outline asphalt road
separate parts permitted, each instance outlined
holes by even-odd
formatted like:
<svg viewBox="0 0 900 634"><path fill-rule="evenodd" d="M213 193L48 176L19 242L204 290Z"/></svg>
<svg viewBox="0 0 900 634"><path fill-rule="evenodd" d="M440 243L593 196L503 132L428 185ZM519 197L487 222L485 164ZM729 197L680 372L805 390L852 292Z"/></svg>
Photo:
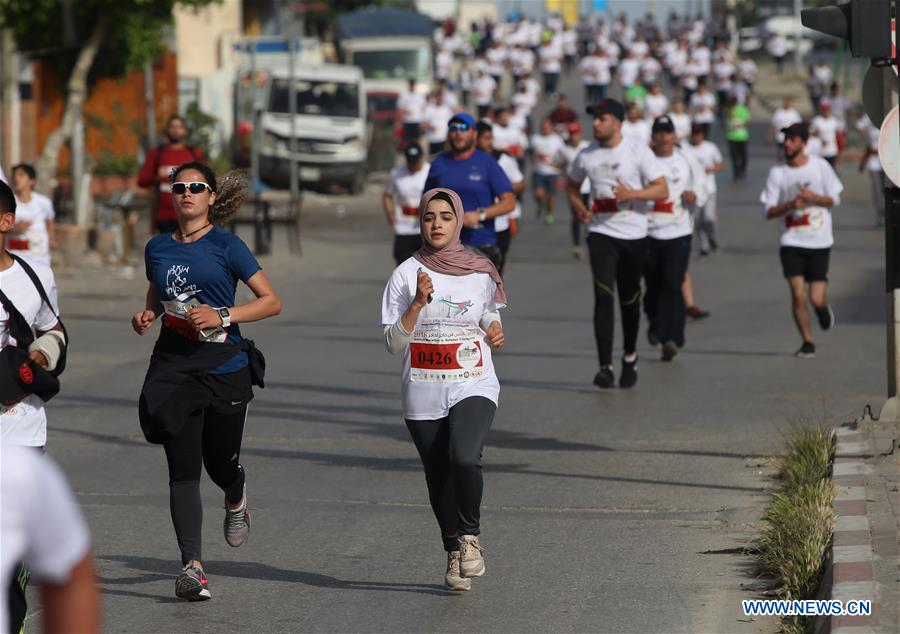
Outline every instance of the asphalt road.
<svg viewBox="0 0 900 634"><path fill-rule="evenodd" d="M285 302L281 317L245 329L268 356L267 386L252 404L242 452L254 522L250 542L236 551L223 543L221 492L205 479L205 563L214 600L186 605L173 597L179 557L169 517L167 477L162 449L142 441L135 405L153 341L131 333L129 316L142 305L145 286L141 270L130 280L113 268L60 271L61 305L74 343L61 393L50 405L49 451L68 472L93 533L93 547L103 593L106 632L478 631L769 632L777 624L743 618L739 600L755 597L749 557L736 551L756 537L771 470L766 457L779 448L780 432L797 419L834 422L857 416L867 402L879 406L885 389L882 236L874 227L867 186L852 164L841 168L848 189L835 215L831 294L838 325L832 333L817 333L818 358L804 361L791 356L800 341L791 320L777 253L777 227L763 220L757 199L773 153L759 142L762 128L755 124L748 180L733 185L727 172L720 176L721 251L708 260L692 262L698 304L712 311L711 319L688 325L688 345L672 364L663 364L640 336L640 382L634 390L599 391L590 384L597 365L591 326L592 294L588 264L571 257L564 212L552 228L536 222L530 203L507 269L506 349L495 357L503 394L485 457L483 536L489 573L464 595L451 595L441 586L445 560L416 453L403 424L399 404L399 360L386 353L380 335L380 296L393 265L376 182L360 197L308 196L302 258L287 256L284 241L276 240L277 254L263 262Z"/></svg>

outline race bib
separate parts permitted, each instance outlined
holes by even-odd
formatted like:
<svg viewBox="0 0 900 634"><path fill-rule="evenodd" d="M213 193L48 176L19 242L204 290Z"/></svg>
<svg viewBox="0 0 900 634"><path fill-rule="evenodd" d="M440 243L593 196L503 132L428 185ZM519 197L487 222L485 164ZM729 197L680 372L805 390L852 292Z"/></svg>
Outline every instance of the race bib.
<svg viewBox="0 0 900 634"><path fill-rule="evenodd" d="M819 207L810 207L803 209L797 209L785 216L785 225L787 230L792 231L817 231L821 229L824 223L824 209Z"/></svg>
<svg viewBox="0 0 900 634"><path fill-rule="evenodd" d="M187 318L187 313L201 303L193 297L193 293L182 293L172 300L161 302L165 312L163 319L163 325L177 333L181 336L192 341L196 341L216 343L225 343L227 338L227 330L221 327L216 328L212 333L201 334Z"/></svg>
<svg viewBox="0 0 900 634"><path fill-rule="evenodd" d="M410 347L410 380L417 382L443 382L456 383L474 380L483 376L484 366L481 341L483 334L481 330L468 324L460 325L441 319L426 319L416 328Z"/></svg>

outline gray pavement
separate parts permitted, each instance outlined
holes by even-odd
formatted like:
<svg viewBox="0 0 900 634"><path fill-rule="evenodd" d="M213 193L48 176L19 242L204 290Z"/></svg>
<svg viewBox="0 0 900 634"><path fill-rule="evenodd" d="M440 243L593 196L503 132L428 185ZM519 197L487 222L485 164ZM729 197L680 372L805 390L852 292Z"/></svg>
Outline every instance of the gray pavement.
<svg viewBox="0 0 900 634"><path fill-rule="evenodd" d="M831 294L838 320L834 332L816 334L820 350L815 361L791 357L800 342L790 317L787 291L777 258L777 227L762 220L757 198L772 157L755 124L748 181L733 185L727 172L720 177L721 253L692 263L698 304L713 311L711 319L688 325L688 345L673 363L664 365L640 337L640 384L632 391L599 391L590 384L597 365L591 325L592 296L588 264L571 258L564 212L552 228L536 223L530 203L507 269L506 349L495 358L502 386L501 403L486 453L483 537L489 573L463 596L451 596L442 587L444 557L414 447L407 437L399 405L399 361L385 352L378 327L382 289L393 266L376 183L360 198L308 196L302 258L290 258L277 240L278 254L263 261L285 303L281 317L245 329L268 356L267 386L252 403L242 451L254 519L252 539L239 550L228 548L221 535L222 495L205 479L205 557L213 601L184 605L172 595L179 557L168 513L166 469L162 448L145 444L138 427L136 401L153 341L133 335L128 319L143 303L143 273L128 281L116 269L60 271L61 304L74 342L62 393L50 405L50 452L68 472L93 532L94 552L104 593L105 630L113 632L465 631L772 632L778 624L742 617L739 600L754 597L749 557L737 551L756 536L771 472L766 456L779 448L780 431L798 417L831 422L856 418L865 403L880 403L885 389L882 233L875 229L866 183L849 164L841 170L848 190L836 215Z"/></svg>

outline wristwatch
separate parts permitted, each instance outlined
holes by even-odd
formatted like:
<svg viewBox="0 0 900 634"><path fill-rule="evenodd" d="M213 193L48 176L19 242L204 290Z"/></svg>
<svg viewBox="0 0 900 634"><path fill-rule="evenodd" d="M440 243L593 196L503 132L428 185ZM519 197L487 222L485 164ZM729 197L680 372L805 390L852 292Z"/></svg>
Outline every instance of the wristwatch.
<svg viewBox="0 0 900 634"><path fill-rule="evenodd" d="M479 221L480 223L484 223L487 219L487 215L485 210L483 207L479 207L475 210L479 213Z"/></svg>
<svg viewBox="0 0 900 634"><path fill-rule="evenodd" d="M219 315L222 320L222 327L229 327L231 324L231 315L229 309L226 307L221 307L216 309Z"/></svg>

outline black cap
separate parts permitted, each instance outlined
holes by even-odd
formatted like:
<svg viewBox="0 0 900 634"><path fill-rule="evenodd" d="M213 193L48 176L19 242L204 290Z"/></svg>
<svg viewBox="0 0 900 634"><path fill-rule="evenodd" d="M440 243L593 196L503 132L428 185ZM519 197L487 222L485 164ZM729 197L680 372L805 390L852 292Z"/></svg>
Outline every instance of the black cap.
<svg viewBox="0 0 900 634"><path fill-rule="evenodd" d="M700 133L705 135L705 131L703 125L699 123L692 123L691 130L691 135L695 134Z"/></svg>
<svg viewBox="0 0 900 634"><path fill-rule="evenodd" d="M666 115L661 115L655 119L652 125L652 132L653 134L666 132L673 133L675 132L675 128L671 119Z"/></svg>
<svg viewBox="0 0 900 634"><path fill-rule="evenodd" d="M404 153L407 161L412 163L416 163L422 158L423 154L421 147L418 144L412 143L405 148Z"/></svg>
<svg viewBox="0 0 900 634"><path fill-rule="evenodd" d="M785 138L796 136L801 138L805 142L807 142L809 137L809 131L807 125L801 122L797 122L780 130L785 136Z"/></svg>
<svg viewBox="0 0 900 634"><path fill-rule="evenodd" d="M586 113L596 116L607 114L613 115L621 121L624 121L625 117L625 109L622 103L613 99L601 99L593 105L588 106L586 109Z"/></svg>

